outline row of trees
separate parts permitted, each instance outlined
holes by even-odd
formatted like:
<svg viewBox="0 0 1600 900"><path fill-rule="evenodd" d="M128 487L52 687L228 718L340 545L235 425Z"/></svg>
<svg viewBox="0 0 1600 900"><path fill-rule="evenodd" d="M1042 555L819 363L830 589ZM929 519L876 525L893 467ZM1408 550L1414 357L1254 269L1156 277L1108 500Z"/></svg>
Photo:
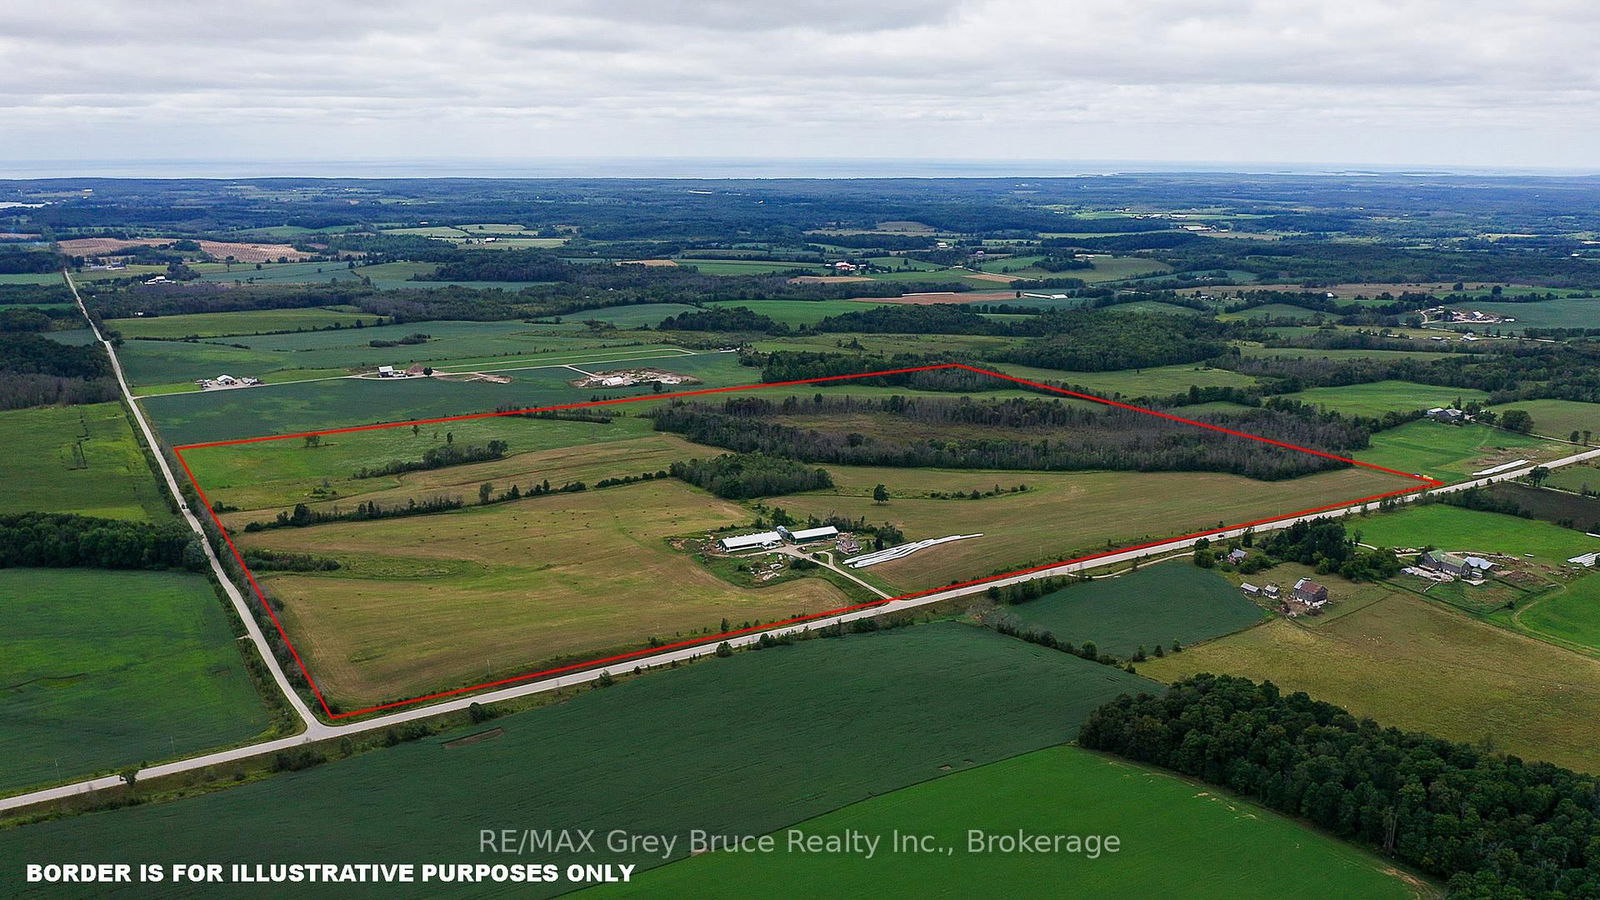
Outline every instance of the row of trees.
<svg viewBox="0 0 1600 900"><path fill-rule="evenodd" d="M1490 754L1468 745L1386 727L1300 693L1284 694L1273 684L1226 676L1198 675L1172 685L1163 695L1124 696L1092 712L1079 734L1079 744L1217 784L1448 881L1451 897L1588 897L1600 895L1600 780L1552 765Z"/></svg>
<svg viewBox="0 0 1600 900"><path fill-rule="evenodd" d="M696 459L673 463L668 470L671 475L726 499L748 499L832 488L834 483L827 470L809 467L792 459L757 452L751 453L725 454L708 460Z"/></svg>
<svg viewBox="0 0 1600 900"><path fill-rule="evenodd" d="M509 446L504 440L491 440L485 446L447 444L427 449L419 460L396 460L372 467L363 467L352 475L359 479L388 476L408 472L429 470L464 464L488 461L503 458Z"/></svg>
<svg viewBox="0 0 1600 900"><path fill-rule="evenodd" d="M65 345L34 333L0 333L0 409L13 409L62 403L91 403L114 399L117 393L108 358L98 344L75 346Z"/></svg>

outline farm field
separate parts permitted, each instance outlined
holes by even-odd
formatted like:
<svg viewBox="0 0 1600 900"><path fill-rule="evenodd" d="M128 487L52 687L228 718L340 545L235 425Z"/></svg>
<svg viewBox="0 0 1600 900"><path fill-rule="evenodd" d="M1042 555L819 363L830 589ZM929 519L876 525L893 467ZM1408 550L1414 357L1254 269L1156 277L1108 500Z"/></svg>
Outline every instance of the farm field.
<svg viewBox="0 0 1600 900"><path fill-rule="evenodd" d="M189 337L211 337L332 328L335 324L345 327L372 324L380 317L348 308L296 308L292 309L271 309L107 320L107 327L121 333L124 338L179 339Z"/></svg>
<svg viewBox="0 0 1600 900"><path fill-rule="evenodd" d="M848 596L820 577L755 589L736 588L667 543L670 536L698 534L751 521L746 509L670 479L570 494L557 494L427 516L271 530L237 537L242 550L265 549L337 558L344 567L330 574L258 573L264 589L284 606L280 615L330 701L352 708L532 670L540 663L644 646L648 640L718 632L719 621L766 621L848 605Z"/></svg>
<svg viewBox="0 0 1600 900"><path fill-rule="evenodd" d="M884 836L884 845L873 859L787 852L787 832L778 835L778 852L762 855L711 852L649 873L630 885L592 889L586 897L733 897L792 894L795 885L804 885L806 896L848 896L866 890L879 897L926 898L930 883L952 896L1027 896L1047 883L1058 896L1113 894L1226 898L1320 896L1406 898L1432 893L1386 861L1244 800L1210 791L1167 773L1069 747L1053 747L897 791L803 822L796 830L807 835L831 835L851 831ZM1093 858L1065 853L973 854L967 851L967 829L1010 835L1019 828L1030 834L1128 835L1118 852ZM933 835L941 847L954 847L954 855L891 852L888 835L894 832ZM1070 819L1063 819L1062 802L1071 797Z"/></svg>
<svg viewBox="0 0 1600 900"><path fill-rule="evenodd" d="M1481 402L1488 399L1487 392L1469 389L1435 386L1395 380L1334 387L1311 388L1287 396L1316 406L1349 415L1377 417L1389 412L1408 412L1412 410L1456 406L1475 400Z"/></svg>
<svg viewBox="0 0 1600 900"><path fill-rule="evenodd" d="M897 353L917 353L933 355L958 354L1004 347L1008 341L1004 337L980 335L896 334L863 334L850 336L852 350L859 343L863 353L892 356ZM837 353L846 339L838 334L819 334L815 335L788 335L757 340L750 345L759 352L794 351L794 350ZM879 364L864 359L860 368L869 370Z"/></svg>
<svg viewBox="0 0 1600 900"><path fill-rule="evenodd" d="M995 363L990 366L995 370L1033 381L1052 384L1077 385L1094 394L1114 399L1127 399L1168 396L1188 390L1190 386L1211 387L1235 386L1244 387L1255 384L1255 378L1228 370L1185 365L1178 365L1107 372L1076 372L1041 368L1009 363Z"/></svg>
<svg viewBox="0 0 1600 900"><path fill-rule="evenodd" d="M750 301L709 301L707 307L727 308L744 307L767 316L780 323L794 326L815 324L825 318L864 310L871 306L855 300L754 300Z"/></svg>
<svg viewBox="0 0 1600 900"><path fill-rule="evenodd" d="M1591 773L1600 769L1600 662L1476 619L1410 593L1395 591L1389 597L1347 614L1308 625L1282 619L1139 666L1141 673L1169 683L1202 671L1271 680L1286 691L1300 691L1393 726L1466 742L1488 741L1498 749L1532 760L1547 761Z"/></svg>
<svg viewBox="0 0 1600 900"><path fill-rule="evenodd" d="M1038 472L883 468L828 465L837 487L832 491L790 495L769 501L798 517L835 515L898 524L910 541L955 534L984 534L981 538L953 542L871 567L873 573L904 591L930 588L1137 543L1364 497L1410 486L1399 477L1362 469L1342 469L1284 481L1262 482L1220 473ZM980 499L927 499L927 492L988 491L996 485L1006 488L1022 483L1030 490ZM876 484L885 484L892 499L886 504L875 503L870 495Z"/></svg>
<svg viewBox="0 0 1600 900"><path fill-rule="evenodd" d="M1407 547L1435 546L1443 549L1518 555L1531 554L1539 563L1564 565L1566 559L1588 551L1600 550L1600 540L1576 531L1536 520L1439 504L1428 504L1363 518L1350 526L1363 532L1363 542L1376 546Z"/></svg>
<svg viewBox="0 0 1600 900"><path fill-rule="evenodd" d="M489 412L505 407L515 409L581 403L597 399L651 395L650 387L596 389L574 387L567 382L580 376L572 370L557 366L509 371L511 384L422 377L392 380L342 378L237 390L196 392L145 398L145 409L172 444L179 445L269 434L282 434L347 426ZM755 370L740 366L735 355L712 353L671 359L668 370L699 378L705 387L740 385L760 376ZM607 357L607 365L626 361L624 356ZM660 353L646 354L645 359L657 359Z"/></svg>
<svg viewBox="0 0 1600 900"><path fill-rule="evenodd" d="M1243 356L1254 357L1270 357L1322 359L1413 359L1434 360L1443 358L1447 355L1440 351L1417 350L1318 349L1294 347L1269 347L1250 345L1244 345L1239 348Z"/></svg>
<svg viewBox="0 0 1600 900"><path fill-rule="evenodd" d="M1561 590L1542 596L1513 613L1511 619L1515 626L1537 636L1541 636L1600 652L1600 574L1590 574L1565 584Z"/></svg>
<svg viewBox="0 0 1600 900"><path fill-rule="evenodd" d="M1125 574L1071 585L1046 596L1004 609L1026 629L1045 629L1059 639L1081 646L1090 640L1101 650L1123 658L1131 657L1141 646L1152 652L1157 645L1169 646L1176 639L1186 646L1253 626L1266 618L1266 613L1215 570L1199 569L1185 558L1148 565Z"/></svg>
<svg viewBox="0 0 1600 900"><path fill-rule="evenodd" d="M1573 432L1578 432L1580 442L1585 431L1600 433L1600 404L1552 399L1537 399L1520 401L1492 408L1498 415L1515 408L1525 411L1533 418L1533 433L1565 441L1569 439Z"/></svg>
<svg viewBox="0 0 1600 900"><path fill-rule="evenodd" d="M0 633L5 635L4 653L0 653L0 757L0 794L245 741L265 731L270 719L244 667L228 620L208 580L198 574L77 569L0 569Z"/></svg>
<svg viewBox="0 0 1600 900"><path fill-rule="evenodd" d="M0 493L0 514L36 510L133 520L163 521L172 515L120 402L63 407L44 407L0 412L0 429L8 440L5 487Z"/></svg>
<svg viewBox="0 0 1600 900"><path fill-rule="evenodd" d="M764 834L890 791L1071 740L1088 711L1122 693L1154 687L1137 676L957 623L945 622L743 653L573 696L564 703L497 719L497 737L449 749L443 743L492 727L477 726L190 799L45 822L9 831L0 846L0 864L8 871L45 856L97 860L112 846L125 859L144 861L290 862L310 859L412 861L423 842L453 857L477 854L478 829L488 821L551 821L569 827L680 835L695 827L718 833ZM437 885L401 884L386 890L397 895L437 896ZM608 861L654 866L664 862L659 855L625 854ZM521 888L523 895L548 895L564 888ZM641 728L648 728L648 753L640 750ZM686 856L681 840L672 860Z"/></svg>
<svg viewBox="0 0 1600 900"><path fill-rule="evenodd" d="M1520 459L1536 460L1557 458L1567 454L1570 448L1535 436L1519 434L1476 424L1454 426L1427 420L1420 420L1373 434L1368 448L1352 455L1357 460L1408 472L1416 472L1447 481L1466 481L1473 473Z"/></svg>
<svg viewBox="0 0 1600 900"><path fill-rule="evenodd" d="M1492 327L1495 332L1516 333L1528 328L1578 328L1593 327L1600 318L1600 299L1590 298L1561 298L1528 303L1512 302L1473 301L1471 309L1512 317L1515 321Z"/></svg>
<svg viewBox="0 0 1600 900"><path fill-rule="evenodd" d="M1553 469L1544 484L1548 487L1579 493L1585 490L1600 492L1600 469L1591 464L1576 464Z"/></svg>
<svg viewBox="0 0 1600 900"><path fill-rule="evenodd" d="M225 268L211 268L200 272L199 280L209 282L260 284L303 283L319 283L337 281L353 281L358 279L357 272L343 263L333 262L290 262L286 263L262 263L262 268L258 269L249 264L237 263L229 270ZM156 272L163 272L165 267L157 267Z"/></svg>
<svg viewBox="0 0 1600 900"><path fill-rule="evenodd" d="M799 271L807 274L820 275L827 273L823 265L797 262L761 260L713 259L701 259L680 257L676 260L680 265L693 268L706 275L761 275Z"/></svg>

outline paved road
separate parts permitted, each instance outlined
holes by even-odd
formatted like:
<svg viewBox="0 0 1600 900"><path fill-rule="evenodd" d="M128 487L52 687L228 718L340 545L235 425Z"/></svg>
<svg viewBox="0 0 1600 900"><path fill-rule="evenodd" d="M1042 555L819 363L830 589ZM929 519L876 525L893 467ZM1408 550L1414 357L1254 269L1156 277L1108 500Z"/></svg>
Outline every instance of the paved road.
<svg viewBox="0 0 1600 900"><path fill-rule="evenodd" d="M345 724L328 725L316 720L299 697L286 687L288 682L239 593L222 571L209 542L204 542L212 563L262 657L306 724L306 730L297 735L140 769L138 780L147 780L288 749L316 740L371 731L468 708L473 703L492 703L583 684L601 677L603 668L529 682ZM1182 538L1132 550L1113 552L1080 562L978 584L948 589L792 626L769 629L764 633L783 635L919 607L984 592L991 586L1002 586L1179 552L1191 548L1198 538ZM0 812L121 785L120 776L108 776L0 799ZM652 668L713 653L716 647L710 643L639 656L617 665L617 669ZM1297 522L1356 514L1379 508L1376 501L1255 525L1256 532L1285 528ZM1405 503L1423 494L1455 492L1527 475L1536 464L1508 472L1393 498ZM124 394L152 448L156 444L138 406L133 403L113 349L105 343ZM1552 469L1600 457L1599 447L1539 465ZM169 488L179 497L177 484L160 453L155 454ZM735 648L759 642L760 632L726 639ZM1214 540L1236 536L1248 529L1239 527L1206 535ZM200 524L187 509L184 516L198 532Z"/></svg>

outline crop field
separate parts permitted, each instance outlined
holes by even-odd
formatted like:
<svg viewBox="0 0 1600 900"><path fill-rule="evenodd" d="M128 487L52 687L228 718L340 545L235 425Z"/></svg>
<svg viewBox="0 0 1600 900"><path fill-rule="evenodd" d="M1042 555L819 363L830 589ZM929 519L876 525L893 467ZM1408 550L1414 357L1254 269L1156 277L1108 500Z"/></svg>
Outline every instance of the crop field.
<svg viewBox="0 0 1600 900"><path fill-rule="evenodd" d="M1266 613L1217 572L1198 568L1186 558L1150 565L1122 575L1072 585L1048 595L1005 609L1025 628L1047 629L1057 638L1080 646L1090 640L1101 650L1127 659L1141 646L1149 651L1178 639L1185 647L1255 625L1266 618Z"/></svg>
<svg viewBox="0 0 1600 900"><path fill-rule="evenodd" d="M378 317L348 308L299 308L295 309L274 309L167 316L150 318L130 318L107 320L108 327L121 333L124 338L179 339L189 337L211 337L332 328L336 324L345 327L375 323Z"/></svg>
<svg viewBox="0 0 1600 900"><path fill-rule="evenodd" d="M434 378L416 378L387 380L338 378L237 390L197 392L145 398L145 408L171 443L178 445L277 433L292 433L336 427L487 412L502 408L529 408L587 402L596 399L651 395L649 386L600 390L574 387L568 381L580 376L571 369L545 364L538 368L502 370L512 378L511 384ZM705 387L739 385L759 375L753 370L739 365L736 355L712 353L672 358L665 368L700 379ZM628 358L617 354L599 365L619 363ZM661 354L646 352L644 359L659 359ZM571 362L582 365L580 356Z"/></svg>
<svg viewBox="0 0 1600 900"><path fill-rule="evenodd" d="M1395 380L1362 384L1307 389L1287 396L1316 406L1345 414L1377 417L1389 412L1401 412L1438 407L1459 406L1467 402L1488 400L1487 392L1469 389L1435 386Z"/></svg>
<svg viewBox="0 0 1600 900"><path fill-rule="evenodd" d="M954 542L871 567L874 574L905 591L930 588L1142 542L1372 495L1410 486L1399 477L1362 469L1343 469L1284 481L1262 482L1220 473L1038 472L857 467L829 465L836 486L833 491L791 495L769 501L796 516L864 518L870 523L893 522L912 540L956 534L984 534L981 538ZM984 491L1026 483L1030 490L974 500L926 498L927 492ZM892 498L884 505L871 500L876 484L885 484Z"/></svg>
<svg viewBox="0 0 1600 900"><path fill-rule="evenodd" d="M1321 359L1414 359L1434 360L1444 358L1446 354L1441 351L1418 350L1317 349L1294 347L1270 347L1246 345L1240 347L1242 355L1252 357L1271 357Z"/></svg>
<svg viewBox="0 0 1600 900"><path fill-rule="evenodd" d="M1218 318L1224 321L1243 321L1276 319L1280 320L1285 319L1307 321L1314 319L1319 313L1308 308L1284 303L1269 303L1238 312L1221 314Z"/></svg>
<svg viewBox="0 0 1600 900"><path fill-rule="evenodd" d="M762 260L714 259L680 258L676 261L682 266L691 267L706 275L763 275L788 272L796 270L815 275L825 274L827 270L823 265L797 262Z"/></svg>
<svg viewBox="0 0 1600 900"><path fill-rule="evenodd" d="M1503 413L1508 410L1521 409L1532 416L1534 433L1565 441L1576 431L1579 435L1579 440L1583 441L1583 432L1588 431L1600 434L1600 404L1552 399L1537 399L1520 401L1493 408L1496 413Z"/></svg>
<svg viewBox="0 0 1600 900"><path fill-rule="evenodd" d="M1573 645L1600 653L1600 574L1590 574L1565 584L1558 590L1545 595L1522 607L1510 616L1515 626L1537 636L1547 637L1559 643Z"/></svg>
<svg viewBox="0 0 1600 900"><path fill-rule="evenodd" d="M1178 365L1107 372L1076 372L1040 368L1008 363L997 363L994 369L1022 378L1043 383L1077 385L1090 393L1114 399L1130 399L1167 396L1188 391L1190 386L1211 387L1235 386L1244 387L1256 384L1256 378L1229 370L1189 365Z"/></svg>
<svg viewBox="0 0 1600 900"><path fill-rule="evenodd" d="M622 329L658 326L664 318L688 312L696 312L698 308L690 305L673 303L655 303L581 310L566 314L560 317L563 323L580 323L588 321L606 322Z"/></svg>
<svg viewBox="0 0 1600 900"><path fill-rule="evenodd" d="M0 512L51 511L130 520L163 520L172 515L119 402L64 407L44 407L0 412L0 431L6 435L8 457L5 467L5 487L0 492Z"/></svg>
<svg viewBox="0 0 1600 900"><path fill-rule="evenodd" d="M789 895L800 884L810 896L850 896L869 884L875 897L925 898L931 883L948 896L1027 896L1046 884L1056 896L1134 895L1230 898L1316 896L1407 898L1432 894L1412 877L1399 874L1388 862L1254 804L1159 771L1069 747L1053 747L880 796L800 824L796 830L808 835L833 835L853 831L886 837L877 857L827 856L787 851L787 833L777 835L778 852L770 854L710 853L657 870L628 885L593 890L595 897L736 897ZM1138 835L1138 841L1126 840L1116 854L1101 853L1094 859L1067 853L974 854L967 851L967 830L1010 835L1019 829L1031 834ZM895 832L934 836L939 846L955 848L953 855L890 852L887 836ZM1070 819L1063 820L1063 803L1070 803Z"/></svg>
<svg viewBox="0 0 1600 900"><path fill-rule="evenodd" d="M1544 484L1548 487L1579 493L1585 491L1600 492L1600 469L1591 464L1576 464L1553 469Z"/></svg>
<svg viewBox="0 0 1600 900"><path fill-rule="evenodd" d="M767 833L897 789L1073 739L1087 712L1122 693L1153 688L1146 679L975 628L947 622L739 654L577 695L563 704L496 719L499 737L449 749L443 743L490 727L478 726L183 801L50 821L10 831L0 846L0 865L9 870L41 858L211 861L265 863L328 859L415 862L416 847L425 844L451 856L476 855L478 831L488 821L550 821L574 828L623 828L638 834L684 835L693 827L724 834ZM385 889L397 895L436 896L437 885L401 884ZM621 853L612 862L661 865L661 857ZM672 859L686 856L682 838Z"/></svg>
<svg viewBox="0 0 1600 900"><path fill-rule="evenodd" d="M291 262L287 263L263 263L259 270L252 265L236 263L232 268L212 267L202 270L198 280L209 282L259 284L316 283L345 280L350 281L358 279L358 274L344 263L332 262ZM155 271L164 271L164 266Z"/></svg>
<svg viewBox="0 0 1600 900"><path fill-rule="evenodd" d="M1140 666L1140 672L1168 683L1203 671L1272 680L1285 691L1300 691L1393 726L1467 742L1481 742L1527 759L1551 762L1586 772L1600 772L1600 662L1490 624L1403 591L1350 613L1308 625L1281 619Z"/></svg>
<svg viewBox="0 0 1600 900"><path fill-rule="evenodd" d="M1501 482L1487 489L1492 497L1508 499L1536 519L1587 532L1600 533L1600 498L1584 496L1564 491L1536 488L1528 484L1516 482Z"/></svg>
<svg viewBox="0 0 1600 900"><path fill-rule="evenodd" d="M1403 471L1420 473L1447 481L1466 481L1473 473L1521 459L1536 460L1559 458L1572 448L1531 435L1518 434L1476 424L1457 426L1421 420L1373 434L1368 449L1353 454L1354 459Z"/></svg>
<svg viewBox="0 0 1600 900"><path fill-rule="evenodd" d="M244 741L266 729L269 718L243 665L230 626L208 580L197 574L76 569L0 569L0 634L6 635L0 661L0 770L0 793Z"/></svg>
<svg viewBox="0 0 1600 900"><path fill-rule="evenodd" d="M864 334L850 336L852 350L859 343L863 353L891 356L897 353L918 353L936 356L971 352L1004 347L1008 339L999 336L979 335L897 334ZM795 334L752 341L751 346L759 352L794 351L826 352L837 353L846 339L837 334ZM872 365L864 360L861 368L866 369Z"/></svg>
<svg viewBox="0 0 1600 900"><path fill-rule="evenodd" d="M813 578L767 588L735 588L666 543L669 536L698 534L750 521L749 511L673 479L570 494L557 494L431 516L281 529L239 536L240 546L338 558L344 568L330 574L259 574L264 589L284 606L281 617L330 701L360 706L473 683L540 662L644 645L651 637L668 640L684 632L714 634L720 621L767 621L849 605L847 596L824 580Z"/></svg>
<svg viewBox="0 0 1600 900"><path fill-rule="evenodd" d="M1590 298L1562 298L1529 303L1474 301L1470 308L1514 318L1516 321L1494 326L1495 332L1514 333L1530 327L1539 328L1577 328L1594 327L1596 322L1600 322L1600 299Z"/></svg>
<svg viewBox="0 0 1600 900"><path fill-rule="evenodd" d="M1377 546L1402 547L1433 546L1451 551L1466 550L1483 553L1528 554L1541 563L1564 564L1566 559L1589 551L1600 550L1600 540L1576 531L1536 520L1439 504L1428 504L1361 519L1350 527L1360 529L1365 543Z"/></svg>
<svg viewBox="0 0 1600 900"><path fill-rule="evenodd" d="M990 261L979 265L983 272L998 273L1005 269L1012 270L1009 274L1015 277L1038 278L1068 277L1081 279L1090 284L1135 278L1170 271L1170 266L1155 260L1136 257L1116 257L1096 254L1089 257L1094 268L1072 270L1055 273L1032 267L1042 256L1024 256Z"/></svg>

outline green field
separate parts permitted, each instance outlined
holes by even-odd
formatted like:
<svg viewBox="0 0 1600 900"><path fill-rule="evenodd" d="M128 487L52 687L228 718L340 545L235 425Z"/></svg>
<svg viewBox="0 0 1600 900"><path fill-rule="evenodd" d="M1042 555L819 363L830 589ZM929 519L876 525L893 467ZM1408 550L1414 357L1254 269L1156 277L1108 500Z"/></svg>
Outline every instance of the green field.
<svg viewBox="0 0 1600 900"><path fill-rule="evenodd" d="M1088 711L1122 693L1154 687L1142 678L972 627L949 622L744 653L578 695L563 704L176 803L142 806L42 823L7 832L0 844L0 871L15 872L26 861L52 860L278 862L339 859L417 862L418 846L444 861L479 861L478 830L514 823L680 835L695 827L719 833L762 834L907 786L1071 740ZM443 747L443 741L494 727L504 734L469 746ZM438 885L385 885L383 895L438 896ZM660 865L661 857L621 853L606 861ZM548 895L555 888L521 890L518 895ZM681 840L673 859L685 856Z"/></svg>
<svg viewBox="0 0 1600 900"><path fill-rule="evenodd" d="M27 786L60 781L245 741L265 730L269 717L243 665L227 619L210 584L200 574L88 570L0 569L0 634L4 634L4 652L0 652L0 758L0 794Z"/></svg>
<svg viewBox="0 0 1600 900"><path fill-rule="evenodd" d="M681 266L693 268L706 275L764 275L799 270L806 274L821 275L826 273L826 268L822 265L796 262L761 260L712 259L700 259L679 257L678 261Z"/></svg>
<svg viewBox="0 0 1600 900"><path fill-rule="evenodd" d="M168 441L177 445L277 433L294 433L345 426L491 412L503 407L516 409L582 403L596 399L648 396L654 392L647 386L598 390L569 385L580 374L556 364L510 372L511 384L426 378L389 380L340 378L237 390L196 392L150 397L141 401ZM671 359L655 366L701 379L705 387L745 384L760 377L758 370L740 366L735 354L710 353ZM659 348L642 348L646 359L660 358ZM583 365L586 357L574 353L572 363ZM606 357L614 363L625 354Z"/></svg>
<svg viewBox="0 0 1600 900"><path fill-rule="evenodd" d="M1003 610L1026 629L1048 629L1057 639L1080 645L1091 640L1102 651L1127 659L1141 646L1149 651L1178 639L1185 646L1250 627L1266 619L1266 614L1217 572L1196 567L1185 559L1149 565L1124 575L1074 584L1053 593Z"/></svg>
<svg viewBox="0 0 1600 900"><path fill-rule="evenodd" d="M1363 542L1376 546L1401 547L1432 546L1450 550L1468 550L1481 553L1503 553L1519 556L1530 554L1541 563L1564 564L1566 559L1588 551L1600 550L1600 540L1576 531L1541 521L1438 504L1430 504L1365 518L1349 527L1361 530Z"/></svg>
<svg viewBox="0 0 1600 900"><path fill-rule="evenodd" d="M1556 458L1566 454L1570 448L1530 435L1523 435L1476 424L1448 425L1428 420L1420 420L1372 434L1369 448L1352 455L1355 459L1405 472L1418 473L1447 481L1466 481L1473 473L1521 459L1535 460Z"/></svg>
<svg viewBox="0 0 1600 900"><path fill-rule="evenodd" d="M1286 691L1300 691L1389 725L1460 741L1481 742L1528 759L1551 762L1586 772L1600 772L1600 662L1488 623L1411 593L1397 590L1385 598L1343 615L1303 623L1281 619L1139 666L1141 673L1170 683L1203 671L1271 680ZM1338 593L1337 583L1329 579L1330 590Z"/></svg>
<svg viewBox="0 0 1600 900"><path fill-rule="evenodd" d="M204 338L233 335L263 334L275 332L326 329L335 326L352 327L358 323L369 325L377 322L379 317L347 308L296 308L292 309L271 309L107 320L107 327L121 333L124 338L180 339L190 337Z"/></svg>
<svg viewBox="0 0 1600 900"><path fill-rule="evenodd" d="M336 262L291 262L287 263L263 263L261 269L256 269L254 264L234 263L230 271L224 267L202 268L199 280L208 282L269 284L278 283L318 283L344 280L351 281L358 279L356 271L349 268L347 264ZM130 273L135 267L129 266Z"/></svg>
<svg viewBox="0 0 1600 900"><path fill-rule="evenodd" d="M1384 860L1255 805L1161 772L1067 746L1039 751L877 797L801 824L793 830L803 835L833 835L853 831L883 837L874 857L790 852L788 831L779 833L774 854L710 853L651 872L629 886L591 891L597 897L857 896L924 898L931 895L1033 897L1046 885L1053 896L1128 895L1232 898L1321 896L1398 898L1429 895L1431 891ZM1031 834L1118 835L1117 853L973 853L968 845L968 829L1011 835L1019 828ZM953 848L953 854L896 852L891 844L893 832L933 836L938 848Z"/></svg>
<svg viewBox="0 0 1600 900"><path fill-rule="evenodd" d="M0 490L0 512L51 511L131 520L164 520L172 514L121 405L115 402L65 407L45 407L0 412L0 429L8 438L5 490Z"/></svg>
<svg viewBox="0 0 1600 900"><path fill-rule="evenodd" d="M1575 464L1553 469L1544 484L1548 487L1575 492L1582 492L1586 490L1593 492L1600 492L1600 470L1591 464Z"/></svg>
<svg viewBox="0 0 1600 900"><path fill-rule="evenodd" d="M1045 383L1074 385L1084 388L1086 392L1114 399L1127 398L1163 397L1187 391L1190 386L1211 387L1233 386L1246 387L1256 383L1255 378L1228 370L1190 365L1178 365L1108 372L1072 372L1006 363L996 363L991 368L1022 378Z"/></svg>
<svg viewBox="0 0 1600 900"><path fill-rule="evenodd" d="M1435 386L1395 380L1389 380L1362 384L1309 389L1286 396L1323 408L1349 415L1377 417L1387 412L1401 412L1438 407L1459 407L1467 402L1488 400L1487 392L1460 388Z"/></svg>
<svg viewBox="0 0 1600 900"><path fill-rule="evenodd" d="M1537 399L1520 401L1493 408L1496 413L1503 413L1508 410L1517 409L1525 411L1532 417L1534 433L1565 441L1576 431L1581 442L1584 430L1600 434L1600 404L1552 399Z"/></svg>
<svg viewBox="0 0 1600 900"><path fill-rule="evenodd" d="M1493 332L1516 333L1526 328L1579 328L1594 327L1600 320L1600 299L1590 298L1563 298L1527 303L1473 301L1471 309L1512 317L1517 321L1489 327Z"/></svg>
<svg viewBox="0 0 1600 900"><path fill-rule="evenodd" d="M1515 625L1531 633L1600 652L1600 574L1591 574L1568 583L1560 590L1541 597L1514 613L1512 618Z"/></svg>

